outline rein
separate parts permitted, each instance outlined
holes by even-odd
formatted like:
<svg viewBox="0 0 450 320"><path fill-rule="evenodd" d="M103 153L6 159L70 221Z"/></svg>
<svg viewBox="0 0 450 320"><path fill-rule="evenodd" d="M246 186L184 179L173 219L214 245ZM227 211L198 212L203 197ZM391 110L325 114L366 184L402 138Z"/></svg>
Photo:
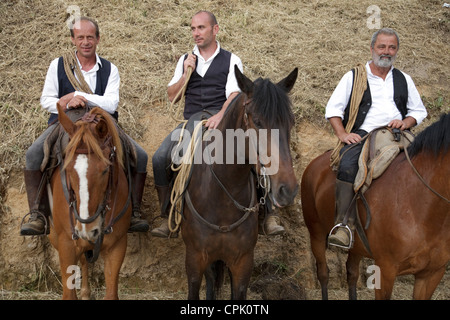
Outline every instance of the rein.
<svg viewBox="0 0 450 320"><path fill-rule="evenodd" d="M450 200L445 197L432 188L424 179L420 174L413 164L409 156L409 154L406 147L405 146L404 150L407 160L413 170L422 183L431 191L437 196L448 203L450 203Z"/></svg>
<svg viewBox="0 0 450 320"><path fill-rule="evenodd" d="M256 189L253 174L251 174L252 196L249 206L246 207L237 202L223 184L215 173L211 164L208 164L213 177L238 210L245 212L245 214L238 220L232 224L227 226L219 226L209 222L199 214L193 205L188 191L187 190L187 186L189 182L185 184L185 199L188 206L192 213L203 223L214 230L225 233L226 232L231 232L244 222L252 213L258 213L260 205L265 205L267 196L269 195L270 189L270 178L267 176L265 167L261 164L261 175L258 175L258 186L264 189L264 194L254 206L250 206L255 202L256 194ZM244 110L253 100L247 98L243 104ZM244 113L244 122L247 127L249 122L246 110Z"/></svg>

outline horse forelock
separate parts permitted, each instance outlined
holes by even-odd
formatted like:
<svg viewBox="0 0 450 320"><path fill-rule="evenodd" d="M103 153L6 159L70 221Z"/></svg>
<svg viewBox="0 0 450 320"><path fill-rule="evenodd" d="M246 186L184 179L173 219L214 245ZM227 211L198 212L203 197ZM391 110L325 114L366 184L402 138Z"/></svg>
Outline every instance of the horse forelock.
<svg viewBox="0 0 450 320"><path fill-rule="evenodd" d="M77 149L82 148L87 150L87 153L91 153L107 165L111 164L109 158L104 154L98 137L94 134L95 126L92 122L86 122L80 121L76 123L77 129L75 133L70 140L65 151L66 156L65 159L65 167L71 162L76 153ZM120 166L123 166L123 150L117 129L111 117L103 109L96 107L89 112L99 116L100 121L105 121L108 129L108 133L111 135L113 146L116 146L116 158Z"/></svg>
<svg viewBox="0 0 450 320"><path fill-rule="evenodd" d="M273 83L268 79L259 78L255 82L254 92L252 97L253 103L253 110L260 120L264 122L268 127L272 128L276 127L290 129L294 123L294 117L291 106L291 101L287 93L281 88Z"/></svg>
<svg viewBox="0 0 450 320"><path fill-rule="evenodd" d="M421 132L417 136L408 148L409 155L413 157L422 152L428 152L432 153L437 157L442 151L444 155L449 151L450 145L450 113L441 115L439 122L437 121L426 128Z"/></svg>

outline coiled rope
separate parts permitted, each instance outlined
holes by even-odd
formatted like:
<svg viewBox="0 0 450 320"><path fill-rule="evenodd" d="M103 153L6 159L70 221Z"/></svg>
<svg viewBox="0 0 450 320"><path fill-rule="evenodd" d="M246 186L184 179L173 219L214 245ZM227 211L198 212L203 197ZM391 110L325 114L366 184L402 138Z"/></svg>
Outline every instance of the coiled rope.
<svg viewBox="0 0 450 320"><path fill-rule="evenodd" d="M168 221L169 231L174 234L178 230L182 220L181 209L182 201L182 196L186 188L191 169L196 148L200 144L199 137L202 137L198 133L207 120L203 120L196 125L186 152L183 156L179 165L172 163L171 170L178 173L173 185L170 197L170 203L171 203ZM178 142L175 148L176 151L182 142L187 120L182 119L178 119L174 116L176 112L175 107L176 101L183 101L189 80L192 74L192 68L188 67L187 69L185 82L170 104L170 114L173 120L177 122L183 123Z"/></svg>
<svg viewBox="0 0 450 320"><path fill-rule="evenodd" d="M190 141L186 151L182 158L179 166L172 165L171 167L173 171L179 171L173 185L170 199L171 205L168 222L169 229L172 233L177 231L182 221L181 209L183 196L188 184L195 153L198 146L200 146L202 142L202 136L201 131L203 130L203 126L208 120L201 120L195 127ZM174 226L171 224L174 223Z"/></svg>
<svg viewBox="0 0 450 320"><path fill-rule="evenodd" d="M84 93L93 94L89 86L86 82L82 73L75 54L75 51L71 50L63 55L64 70L70 82L76 91L86 92Z"/></svg>
<svg viewBox="0 0 450 320"><path fill-rule="evenodd" d="M345 127L345 132L350 133L353 128L358 112L360 102L361 102L363 95L367 88L367 76L365 66L362 64L358 64L354 69L354 78L350 104L349 114L349 118L347 123ZM330 166L334 169L332 170L337 170L337 168L341 159L340 151L345 144L338 139L337 143L335 147L332 152L330 160Z"/></svg>

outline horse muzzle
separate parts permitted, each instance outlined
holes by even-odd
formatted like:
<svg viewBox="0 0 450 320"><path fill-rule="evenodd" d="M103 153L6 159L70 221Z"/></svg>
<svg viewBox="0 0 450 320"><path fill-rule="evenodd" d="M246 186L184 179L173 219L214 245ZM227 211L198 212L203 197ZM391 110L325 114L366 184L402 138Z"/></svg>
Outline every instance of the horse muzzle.
<svg viewBox="0 0 450 320"><path fill-rule="evenodd" d="M275 188L273 188L269 194L270 198L275 206L280 208L293 204L295 198L298 192L299 184L297 183L294 184L296 185L290 186L283 184L280 185Z"/></svg>
<svg viewBox="0 0 450 320"><path fill-rule="evenodd" d="M94 226L89 228L88 229L86 224L82 223L77 223L77 225L74 230L76 236L82 239L87 241L92 244L94 244L102 233L101 226L101 224L97 224Z"/></svg>

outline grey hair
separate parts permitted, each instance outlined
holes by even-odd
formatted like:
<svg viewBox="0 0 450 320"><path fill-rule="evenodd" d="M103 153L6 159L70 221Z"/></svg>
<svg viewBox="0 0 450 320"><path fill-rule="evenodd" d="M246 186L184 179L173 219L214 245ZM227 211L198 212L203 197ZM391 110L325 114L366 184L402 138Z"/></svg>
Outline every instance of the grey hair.
<svg viewBox="0 0 450 320"><path fill-rule="evenodd" d="M396 31L390 28L382 28L374 33L371 40L371 48L373 48L379 34L394 35L396 36L397 41L397 45L398 49L400 45L399 38L399 37Z"/></svg>

